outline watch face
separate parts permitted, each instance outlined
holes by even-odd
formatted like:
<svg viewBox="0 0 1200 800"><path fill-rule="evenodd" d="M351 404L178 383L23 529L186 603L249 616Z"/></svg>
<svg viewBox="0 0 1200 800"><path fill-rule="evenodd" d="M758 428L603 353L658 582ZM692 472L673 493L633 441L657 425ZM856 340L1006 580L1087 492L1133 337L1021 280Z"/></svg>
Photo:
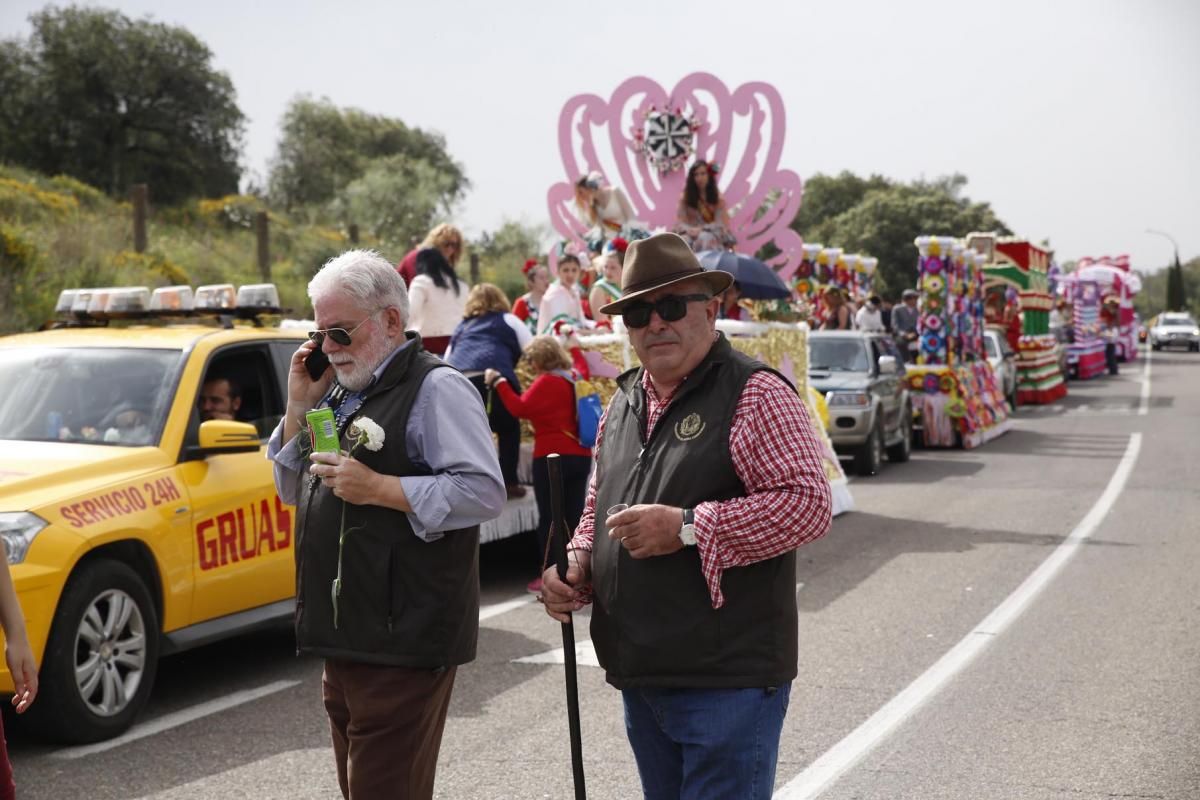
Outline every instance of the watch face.
<svg viewBox="0 0 1200 800"><path fill-rule="evenodd" d="M696 544L695 528L690 523L682 527L679 534L679 538L685 546L691 546Z"/></svg>

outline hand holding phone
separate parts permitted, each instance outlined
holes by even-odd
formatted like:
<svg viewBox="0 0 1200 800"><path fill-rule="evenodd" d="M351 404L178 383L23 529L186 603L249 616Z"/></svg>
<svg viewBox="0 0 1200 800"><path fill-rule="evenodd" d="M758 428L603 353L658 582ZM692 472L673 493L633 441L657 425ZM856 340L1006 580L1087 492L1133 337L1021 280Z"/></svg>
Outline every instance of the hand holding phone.
<svg viewBox="0 0 1200 800"><path fill-rule="evenodd" d="M315 382L323 376L330 365L329 357L318 347L310 351L305 361L305 366L311 380Z"/></svg>

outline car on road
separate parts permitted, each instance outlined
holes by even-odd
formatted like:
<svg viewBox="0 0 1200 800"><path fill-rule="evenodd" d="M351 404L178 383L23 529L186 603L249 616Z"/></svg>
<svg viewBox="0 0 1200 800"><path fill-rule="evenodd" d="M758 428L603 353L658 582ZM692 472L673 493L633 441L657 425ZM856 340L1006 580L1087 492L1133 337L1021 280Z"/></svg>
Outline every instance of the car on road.
<svg viewBox="0 0 1200 800"><path fill-rule="evenodd" d="M1149 330L1149 340L1154 351L1166 347L1183 346L1192 351L1200 351L1200 327L1192 316L1185 312L1164 312L1158 316L1154 324Z"/></svg>
<svg viewBox="0 0 1200 800"><path fill-rule="evenodd" d="M862 476L875 475L881 468L885 452L889 461L902 462L909 460L912 444L912 409L900 354L893 339L887 334L856 331L815 331L809 334L809 384L824 396L829 412L829 435L836 452L853 456L855 472Z"/></svg>
<svg viewBox="0 0 1200 800"><path fill-rule="evenodd" d="M984 342L987 359L993 370L1012 411L1017 408L1017 375L1016 356L1003 332L992 328L987 328L984 332Z"/></svg>
<svg viewBox="0 0 1200 800"><path fill-rule="evenodd" d="M89 742L114 737L129 727L152 690L158 657L289 618L294 605L293 508L280 502L264 452L267 438L285 411L287 370L304 332L236 323L231 285L221 317L203 317L176 309L160 319L143 310L148 290L130 290L135 299L110 304L125 310L110 317L102 310L76 313L72 326L0 338L0 511L0 533L40 669L41 693L25 717L46 736L60 741ZM241 394L235 419L201 420L198 403L206 379L221 375ZM0 692L12 690L11 674L0 671Z"/></svg>

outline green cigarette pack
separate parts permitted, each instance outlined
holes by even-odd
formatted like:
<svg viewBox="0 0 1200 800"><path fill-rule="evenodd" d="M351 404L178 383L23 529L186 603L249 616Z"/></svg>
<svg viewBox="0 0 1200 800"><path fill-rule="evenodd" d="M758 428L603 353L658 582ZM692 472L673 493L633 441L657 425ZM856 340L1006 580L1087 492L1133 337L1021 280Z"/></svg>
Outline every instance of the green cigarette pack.
<svg viewBox="0 0 1200 800"><path fill-rule="evenodd" d="M332 409L325 407L307 412L306 417L309 427L313 452L338 452L340 448L336 428L335 416Z"/></svg>

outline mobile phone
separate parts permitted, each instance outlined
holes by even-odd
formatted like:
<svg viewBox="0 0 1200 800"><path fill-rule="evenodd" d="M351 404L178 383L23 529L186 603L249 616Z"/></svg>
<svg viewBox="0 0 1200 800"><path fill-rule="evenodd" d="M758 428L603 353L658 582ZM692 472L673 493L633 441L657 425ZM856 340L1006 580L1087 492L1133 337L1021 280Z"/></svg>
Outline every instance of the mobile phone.
<svg viewBox="0 0 1200 800"><path fill-rule="evenodd" d="M305 366L311 380L315 382L323 376L330 364L329 358L319 347L310 351L305 361Z"/></svg>

